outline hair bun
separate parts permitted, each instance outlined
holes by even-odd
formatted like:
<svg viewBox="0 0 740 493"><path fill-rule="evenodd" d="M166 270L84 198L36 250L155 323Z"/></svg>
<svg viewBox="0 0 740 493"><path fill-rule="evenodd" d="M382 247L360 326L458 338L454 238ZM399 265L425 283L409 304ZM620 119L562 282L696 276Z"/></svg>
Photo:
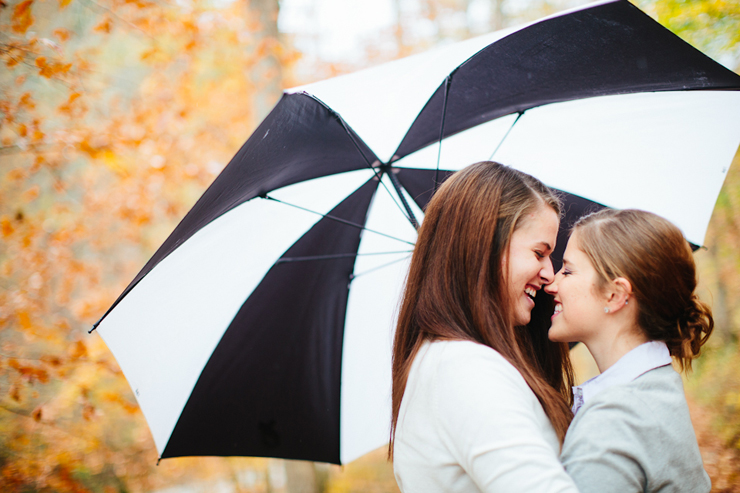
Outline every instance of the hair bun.
<svg viewBox="0 0 740 493"><path fill-rule="evenodd" d="M679 336L676 340L670 341L666 341L672 356L676 357L682 362L682 366L687 366L690 370L690 360L698 356L701 348L707 341L714 327L714 322L710 307L698 298L698 296L694 293L688 303L686 303L684 311L680 316L677 323Z"/></svg>

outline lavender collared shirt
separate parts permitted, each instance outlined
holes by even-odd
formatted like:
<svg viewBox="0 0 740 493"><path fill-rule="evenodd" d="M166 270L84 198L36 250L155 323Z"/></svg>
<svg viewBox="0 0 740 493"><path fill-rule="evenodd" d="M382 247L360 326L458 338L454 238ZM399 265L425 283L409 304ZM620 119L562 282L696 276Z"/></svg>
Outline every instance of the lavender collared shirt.
<svg viewBox="0 0 740 493"><path fill-rule="evenodd" d="M661 341L650 341L631 350L610 367L602 373L578 386L573 387L574 402L572 410L574 414L589 400L602 391L612 386L630 382L649 371L672 363L669 351L665 343Z"/></svg>

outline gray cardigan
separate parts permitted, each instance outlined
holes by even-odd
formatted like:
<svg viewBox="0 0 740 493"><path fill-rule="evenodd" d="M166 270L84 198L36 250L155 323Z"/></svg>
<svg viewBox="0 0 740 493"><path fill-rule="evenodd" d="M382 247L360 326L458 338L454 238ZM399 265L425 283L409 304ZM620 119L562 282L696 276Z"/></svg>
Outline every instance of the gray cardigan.
<svg viewBox="0 0 740 493"><path fill-rule="evenodd" d="M594 396L577 413L568 431L562 448L561 461L582 493L680 492L705 493L710 491L711 483L704 469L696 438L690 418L680 375L669 365L650 370L629 383L611 387Z"/></svg>

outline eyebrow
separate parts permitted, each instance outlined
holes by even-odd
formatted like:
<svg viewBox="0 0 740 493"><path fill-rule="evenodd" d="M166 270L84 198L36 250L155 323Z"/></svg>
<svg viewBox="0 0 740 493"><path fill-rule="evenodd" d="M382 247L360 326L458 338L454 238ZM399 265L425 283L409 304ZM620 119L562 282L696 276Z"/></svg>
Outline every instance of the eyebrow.
<svg viewBox="0 0 740 493"><path fill-rule="evenodd" d="M552 250L552 246L548 243L544 241L540 241L536 244L540 245L544 245L545 246L547 250Z"/></svg>

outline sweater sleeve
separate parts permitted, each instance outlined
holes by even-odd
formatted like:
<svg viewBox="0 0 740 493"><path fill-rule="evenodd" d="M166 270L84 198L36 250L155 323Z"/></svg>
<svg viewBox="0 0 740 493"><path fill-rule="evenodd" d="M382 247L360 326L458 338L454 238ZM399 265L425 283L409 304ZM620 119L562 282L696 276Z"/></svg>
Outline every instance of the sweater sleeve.
<svg viewBox="0 0 740 493"><path fill-rule="evenodd" d="M582 493L598 492L603 493L626 493L646 491L648 478L644 467L650 460L655 444L660 443L660 437L654 435L659 428L648 412L642 411L650 409L628 392L622 391L612 391L608 397L600 399L589 406L582 409L569 430L562 448L561 460L568 473L573 479Z"/></svg>
<svg viewBox="0 0 740 493"><path fill-rule="evenodd" d="M575 485L558 460L557 452L544 436L548 431L554 439L554 434L538 401L517 370L497 353L484 346L473 347L470 343L462 354L453 354L441 359L437 368L434 403L437 427L447 448L482 492L578 493Z"/></svg>

